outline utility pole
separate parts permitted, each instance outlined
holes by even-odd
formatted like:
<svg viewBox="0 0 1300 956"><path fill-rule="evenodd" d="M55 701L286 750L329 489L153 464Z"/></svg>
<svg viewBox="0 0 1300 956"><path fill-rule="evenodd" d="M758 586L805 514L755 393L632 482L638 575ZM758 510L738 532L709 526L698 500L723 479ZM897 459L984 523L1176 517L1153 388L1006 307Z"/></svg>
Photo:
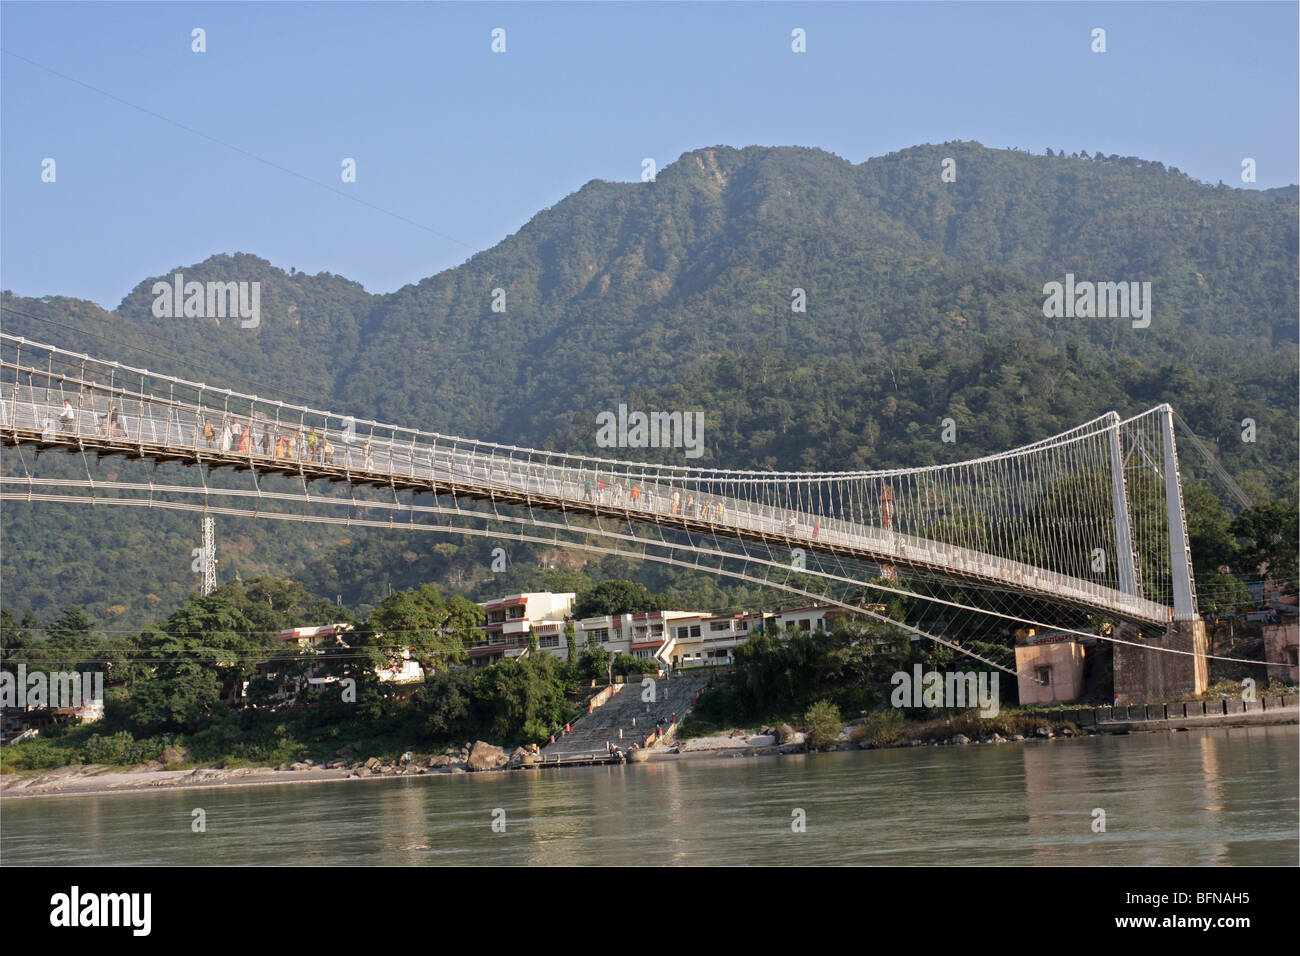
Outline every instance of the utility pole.
<svg viewBox="0 0 1300 956"><path fill-rule="evenodd" d="M201 594L207 596L217 588L216 572L214 519L206 514L203 518L203 541L202 546L203 566L203 578L201 590Z"/></svg>

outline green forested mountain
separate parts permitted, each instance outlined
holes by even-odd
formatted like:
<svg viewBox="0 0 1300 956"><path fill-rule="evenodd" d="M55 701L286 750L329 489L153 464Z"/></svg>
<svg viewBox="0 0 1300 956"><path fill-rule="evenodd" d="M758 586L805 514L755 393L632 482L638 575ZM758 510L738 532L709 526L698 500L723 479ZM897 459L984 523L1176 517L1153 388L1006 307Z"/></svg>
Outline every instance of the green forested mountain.
<svg viewBox="0 0 1300 956"><path fill-rule="evenodd" d="M970 457L1048 435L1112 408L1132 412L1162 401L1172 402L1253 496L1283 496L1296 466L1297 190L1261 192L1206 186L1160 164L1131 158L1046 156L951 143L910 149L855 165L814 148L714 148L688 152L649 183L592 182L464 264L387 295L372 295L341 276L297 274L243 252L174 267L189 279L262 282L261 325L247 330L234 320L155 319L149 276L111 313L82 300L4 296L3 326L15 334L218 385L383 420L509 443L595 452L595 415L618 405L704 412L706 465L807 468L872 468ZM68 604L84 604L96 615L134 622L174 607L194 584L189 549L197 545L197 520L181 514L84 507L62 509L9 504L3 516L3 602L46 618ZM475 594L539 583L538 553L513 547L510 583L487 572L489 546L430 536L225 521L218 527L222 574L298 576L318 593L364 606L393 589L428 580ZM1079 280L1151 282L1152 324L1136 330L1126 318L1045 318L1043 285L1069 273ZM657 590L680 585L701 601L727 604L730 592L644 568L640 578ZM45 455L36 466L6 452L5 473L85 474L80 461ZM97 465L104 477L142 475L146 466L110 461ZM938 441L943 416L959 425L955 446ZM1241 442L1241 420L1258 422L1258 441ZM796 288L804 291L806 311L792 311ZM194 475L163 467L156 480ZM638 574L610 564L607 577ZM955 181L940 177L949 158Z"/></svg>

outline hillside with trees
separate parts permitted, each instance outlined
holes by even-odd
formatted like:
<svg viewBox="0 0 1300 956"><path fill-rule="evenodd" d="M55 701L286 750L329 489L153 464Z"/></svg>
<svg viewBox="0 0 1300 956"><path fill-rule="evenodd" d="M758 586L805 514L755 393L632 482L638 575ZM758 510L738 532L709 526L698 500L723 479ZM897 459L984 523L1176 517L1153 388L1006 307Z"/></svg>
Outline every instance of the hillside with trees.
<svg viewBox="0 0 1300 956"><path fill-rule="evenodd" d="M595 415L618 407L702 411L705 423L703 466L862 469L958 460L1044 437L1112 409L1128 414L1168 400L1211 447L1228 472L1260 503L1291 500L1297 457L1297 190L1252 191L1202 184L1160 163L1128 157L1028 153L950 142L917 147L855 164L814 148L715 147L688 152L647 184L592 181L468 262L387 295L373 295L341 276L288 271L242 251L174 268L188 279L262 282L262 323L250 330L231 320L154 318L151 276L111 311L81 300L3 295L3 328L12 334L262 396L483 439L597 454ZM627 578L693 606L724 610L754 600L748 589L698 575L512 546L506 575L488 570L490 544L439 536L224 519L217 522L221 578L294 577L314 595L367 612L395 591L429 583L474 598L523 588ZM154 510L12 504L0 516L4 607L49 623L71 605L124 630L175 612L198 582L190 567L199 529L193 517ZM1151 282L1151 327L1136 330L1126 318L1050 319L1043 316L1044 285L1071 273L1081 280ZM5 451L4 474L85 477L80 458ZM89 465L103 479L195 482L185 468L107 460ZM1184 449L1188 484L1209 480L1209 470ZM957 422L957 442L940 441L940 420ZM1241 440L1246 417L1257 423L1254 443ZM681 464L681 451L644 452ZM941 178L945 159L953 159L954 182Z"/></svg>

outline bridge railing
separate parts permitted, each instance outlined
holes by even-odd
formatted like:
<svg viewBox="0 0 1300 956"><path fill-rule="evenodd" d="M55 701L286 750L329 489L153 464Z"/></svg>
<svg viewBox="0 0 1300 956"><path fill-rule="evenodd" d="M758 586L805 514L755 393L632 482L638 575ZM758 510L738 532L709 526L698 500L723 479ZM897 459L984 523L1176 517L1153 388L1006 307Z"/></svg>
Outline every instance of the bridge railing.
<svg viewBox="0 0 1300 956"><path fill-rule="evenodd" d="M698 495L677 485L612 470L585 469L485 455L470 448L442 447L376 434L359 441L344 435L252 413L236 433L223 409L189 405L171 398L144 397L96 386L76 390L12 385L0 403L0 428L39 430L46 440L95 438L167 452L178 449L268 466L321 465L339 466L359 480L386 481L391 477L429 483L430 487L455 485L487 495L534 497L585 511L612 513L632 519L700 523L721 535L744 532L795 547L842 549L871 553L880 561L940 569L1053 597L1109 607L1127 614L1159 620L1168 611L1163 605L1031 565L903 533L720 495Z"/></svg>
<svg viewBox="0 0 1300 956"><path fill-rule="evenodd" d="M789 548L852 550L876 561L940 569L968 578L1156 620L1167 617L1167 607L1098 582L971 548L853 519L867 511L860 490L855 503L852 490L863 474L760 473L602 460L491 444L369 422L218 389L32 345L24 361L22 341L0 335L4 347L0 388L0 428L34 430L46 440L73 439L124 443L154 454L178 451L222 461L245 460L250 466L316 473L316 466L340 469L347 480L387 484L392 478L491 498L498 495L582 513L605 513L728 537L741 533ZM1092 434L1079 428L1070 441Z"/></svg>

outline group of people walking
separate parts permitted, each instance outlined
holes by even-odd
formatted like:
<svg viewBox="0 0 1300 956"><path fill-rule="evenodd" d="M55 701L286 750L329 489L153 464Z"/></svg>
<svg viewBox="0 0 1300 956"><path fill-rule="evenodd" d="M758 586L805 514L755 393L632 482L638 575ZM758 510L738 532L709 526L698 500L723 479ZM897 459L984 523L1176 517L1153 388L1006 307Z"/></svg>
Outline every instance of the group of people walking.
<svg viewBox="0 0 1300 956"><path fill-rule="evenodd" d="M111 403L105 412L95 412L92 405L91 412L94 419L95 434L100 437L117 438L128 438L127 431L116 404ZM65 398L58 417L60 428L65 432L78 433L80 416L69 399Z"/></svg>
<svg viewBox="0 0 1300 956"><path fill-rule="evenodd" d="M617 506L626 501L628 506L636 510L655 511L659 508L657 494L658 486L651 484L643 485L633 482L626 486L620 479L614 479L608 486L602 478L586 477L583 482L583 496L586 501ZM671 514L699 518L706 521L723 522L725 508L721 499L705 499L702 495L698 502L694 493L686 493L674 488L667 502Z"/></svg>
<svg viewBox="0 0 1300 956"><path fill-rule="evenodd" d="M259 435L252 421L242 422L237 418L223 417L218 424L209 418L205 418L199 432L200 438L208 449L245 454L257 453L267 457L323 463L335 463L336 448L322 432L318 433L314 426L304 431L301 427L282 431L276 429L269 422L263 425Z"/></svg>
<svg viewBox="0 0 1300 956"><path fill-rule="evenodd" d="M218 424L209 418L204 419L199 431L200 440L210 449L243 454L258 454L270 458L326 464L338 464L338 450L324 429L318 432L314 426L279 430L271 423L265 423L258 433L252 421L242 422L237 418L222 418ZM370 470L374 468L373 452L369 439L362 441L361 450L364 469Z"/></svg>

